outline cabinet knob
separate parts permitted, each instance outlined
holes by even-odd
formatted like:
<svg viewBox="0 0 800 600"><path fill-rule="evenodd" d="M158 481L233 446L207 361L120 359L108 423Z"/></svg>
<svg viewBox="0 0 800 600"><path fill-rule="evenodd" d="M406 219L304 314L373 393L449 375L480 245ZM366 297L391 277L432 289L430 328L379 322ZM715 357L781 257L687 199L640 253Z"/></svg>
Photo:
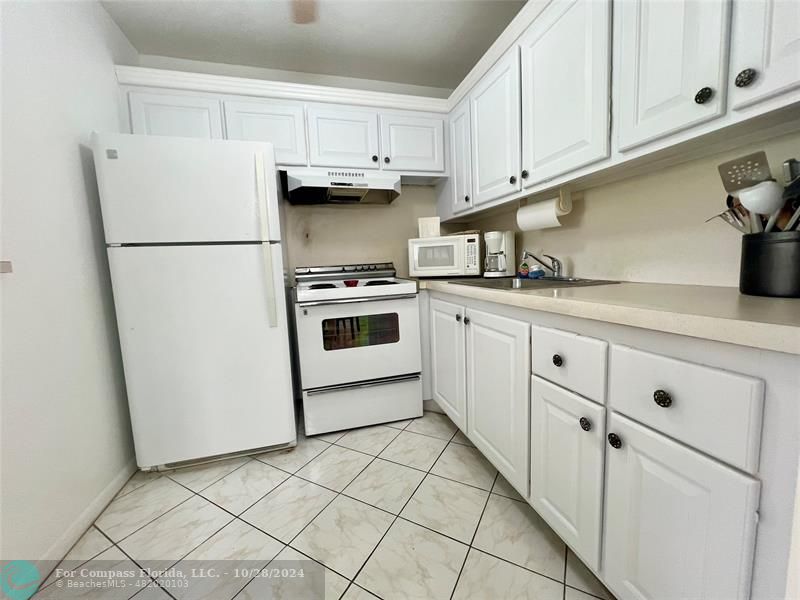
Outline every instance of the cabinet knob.
<svg viewBox="0 0 800 600"><path fill-rule="evenodd" d="M591 421L587 418L582 416L579 420L580 427L585 431L590 431L592 427Z"/></svg>
<svg viewBox="0 0 800 600"><path fill-rule="evenodd" d="M457 322L460 322L462 318L461 314L459 313L457 313L455 317Z"/></svg>
<svg viewBox="0 0 800 600"><path fill-rule="evenodd" d="M622 440L617 434L613 433L609 433L607 437L609 444L614 448L619 450L622 446Z"/></svg>
<svg viewBox="0 0 800 600"><path fill-rule="evenodd" d="M378 160L379 160L377 155L372 155L371 159L372 159L373 162L378 162Z"/></svg>
<svg viewBox="0 0 800 600"><path fill-rule="evenodd" d="M470 197L469 195L465 195L464 198L465 202L469 202L470 201Z"/></svg>
<svg viewBox="0 0 800 600"><path fill-rule="evenodd" d="M698 104L703 104L710 100L713 95L713 90L709 87L703 87L695 94L694 101Z"/></svg>
<svg viewBox="0 0 800 600"><path fill-rule="evenodd" d="M521 173L521 178L523 179L527 179L529 175L529 172L526 170L522 170Z"/></svg>
<svg viewBox="0 0 800 600"><path fill-rule="evenodd" d="M465 315L464 320L465 325L468 325L470 322L470 320L468 316L466 316Z"/></svg>
<svg viewBox="0 0 800 600"><path fill-rule="evenodd" d="M509 181L510 184L515 184L517 180L515 176L511 175L513 176L510 176Z"/></svg>
<svg viewBox="0 0 800 600"><path fill-rule="evenodd" d="M663 390L659 389L654 392L653 397L654 400L657 405L664 408L667 408L671 406L673 401L669 393Z"/></svg>
<svg viewBox="0 0 800 600"><path fill-rule="evenodd" d="M386 164L390 163L390 159L387 155L385 158L384 156L384 161Z"/></svg>
<svg viewBox="0 0 800 600"><path fill-rule="evenodd" d="M741 88L749 86L756 79L757 75L757 70L750 68L746 68L738 73L735 79L735 86Z"/></svg>
<svg viewBox="0 0 800 600"><path fill-rule="evenodd" d="M553 364L557 367L561 367L563 365L564 361L562 357L558 354L554 354L552 358L552 360Z"/></svg>

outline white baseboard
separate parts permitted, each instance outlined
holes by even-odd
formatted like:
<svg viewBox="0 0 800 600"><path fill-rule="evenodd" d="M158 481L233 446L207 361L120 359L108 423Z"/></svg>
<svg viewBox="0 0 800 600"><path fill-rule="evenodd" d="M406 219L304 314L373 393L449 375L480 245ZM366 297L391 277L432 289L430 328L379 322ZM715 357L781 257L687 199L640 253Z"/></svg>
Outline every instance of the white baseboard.
<svg viewBox="0 0 800 600"><path fill-rule="evenodd" d="M54 561L60 561L83 535L125 484L131 476L137 470L135 459L131 459L127 465L119 473L84 510L79 516L67 529L55 543L51 546L40 560L36 561L41 573L52 570Z"/></svg>

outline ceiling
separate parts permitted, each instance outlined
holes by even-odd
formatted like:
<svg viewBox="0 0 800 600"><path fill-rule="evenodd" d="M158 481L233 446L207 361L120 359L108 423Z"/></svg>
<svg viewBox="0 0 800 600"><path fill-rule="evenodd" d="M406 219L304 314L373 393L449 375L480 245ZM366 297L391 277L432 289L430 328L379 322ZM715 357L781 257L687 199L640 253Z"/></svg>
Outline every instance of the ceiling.
<svg viewBox="0 0 800 600"><path fill-rule="evenodd" d="M150 0L104 1L107 11L140 53L221 63L342 76L446 88L455 88L523 5L525 0L317 0L317 21L302 25L292 23L290 0L202 0L198 1Z"/></svg>

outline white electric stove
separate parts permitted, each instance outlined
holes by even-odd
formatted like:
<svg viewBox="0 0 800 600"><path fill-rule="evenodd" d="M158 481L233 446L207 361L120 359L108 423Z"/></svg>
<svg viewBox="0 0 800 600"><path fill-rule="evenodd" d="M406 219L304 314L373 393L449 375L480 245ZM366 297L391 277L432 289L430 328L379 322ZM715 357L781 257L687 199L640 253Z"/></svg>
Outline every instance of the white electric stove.
<svg viewBox="0 0 800 600"><path fill-rule="evenodd" d="M310 435L421 416L422 409L419 313L416 282L397 278L392 262L296 268L295 312L306 434Z"/></svg>

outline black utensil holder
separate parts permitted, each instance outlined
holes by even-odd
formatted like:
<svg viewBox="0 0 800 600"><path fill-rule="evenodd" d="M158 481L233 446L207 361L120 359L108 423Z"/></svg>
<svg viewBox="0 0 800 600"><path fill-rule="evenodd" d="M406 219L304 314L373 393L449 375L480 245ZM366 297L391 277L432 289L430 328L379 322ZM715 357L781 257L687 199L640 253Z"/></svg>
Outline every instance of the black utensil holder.
<svg viewBox="0 0 800 600"><path fill-rule="evenodd" d="M745 234L742 239L742 246L739 289L742 294L761 296L800 298L800 231Z"/></svg>

